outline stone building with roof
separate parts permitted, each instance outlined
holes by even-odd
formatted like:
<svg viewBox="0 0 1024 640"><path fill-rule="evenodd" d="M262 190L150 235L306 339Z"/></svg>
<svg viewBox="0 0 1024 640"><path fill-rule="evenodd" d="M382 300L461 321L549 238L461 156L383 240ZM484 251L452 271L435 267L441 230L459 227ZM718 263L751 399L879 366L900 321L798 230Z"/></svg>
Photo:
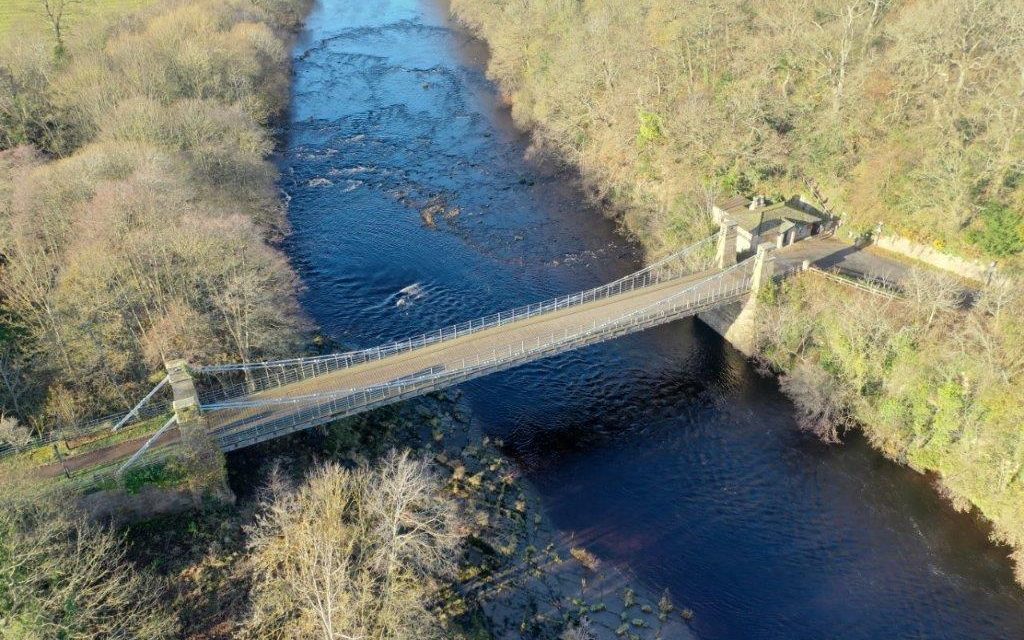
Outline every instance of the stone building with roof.
<svg viewBox="0 0 1024 640"><path fill-rule="evenodd" d="M832 228L834 221L799 195L779 203L771 203L762 195L751 200L741 195L718 201L712 208L712 215L716 222L720 223L727 219L737 223L737 251L742 252L753 250L761 243L770 243L780 248Z"/></svg>

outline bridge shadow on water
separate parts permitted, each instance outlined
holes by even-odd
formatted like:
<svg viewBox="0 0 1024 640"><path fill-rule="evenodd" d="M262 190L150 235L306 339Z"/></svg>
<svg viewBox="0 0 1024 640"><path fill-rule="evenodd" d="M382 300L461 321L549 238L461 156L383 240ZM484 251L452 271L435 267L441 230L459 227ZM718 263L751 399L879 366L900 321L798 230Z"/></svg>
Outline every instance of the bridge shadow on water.
<svg viewBox="0 0 1024 640"><path fill-rule="evenodd" d="M649 368L623 367L611 387L607 386L601 368L588 365L589 360L605 363L619 349L636 350L635 355L646 356L650 341L692 332L697 340L714 332L698 321L686 318L666 327L650 330L643 339L623 338L613 347L598 345L585 348L578 353L559 356L549 363L535 365L543 370L537 373L563 396L541 410L538 403L552 401L551 397L539 395L530 382L534 374L528 371L499 374L478 384L486 389L492 385L502 390L489 395L500 394L507 406L519 400L521 407L508 409L517 416L506 435L506 452L529 470L539 470L549 465L557 465L566 452L583 452L624 437L643 437L661 421L671 418L691 423L699 422L702 416L714 411L721 398L717 390L723 385L743 389L746 375L756 375L748 367L738 366L743 357L720 340L712 340L711 344L721 348L696 349L684 366ZM486 416L489 409L474 406L474 410ZM679 324L688 326L685 332L679 332ZM713 372L709 377L702 376L697 372ZM686 349L685 339L676 349ZM624 403L622 397L633 398Z"/></svg>

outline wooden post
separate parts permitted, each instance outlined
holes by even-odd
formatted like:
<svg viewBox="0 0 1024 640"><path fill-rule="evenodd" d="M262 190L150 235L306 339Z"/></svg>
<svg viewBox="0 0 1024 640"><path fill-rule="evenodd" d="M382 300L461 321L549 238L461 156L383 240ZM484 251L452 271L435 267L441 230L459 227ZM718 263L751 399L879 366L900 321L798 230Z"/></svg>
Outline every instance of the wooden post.
<svg viewBox="0 0 1024 640"><path fill-rule="evenodd" d="M59 451L59 446L55 443L52 444L53 448L56 455L67 478L67 479L71 479L71 475L66 465L63 457Z"/></svg>

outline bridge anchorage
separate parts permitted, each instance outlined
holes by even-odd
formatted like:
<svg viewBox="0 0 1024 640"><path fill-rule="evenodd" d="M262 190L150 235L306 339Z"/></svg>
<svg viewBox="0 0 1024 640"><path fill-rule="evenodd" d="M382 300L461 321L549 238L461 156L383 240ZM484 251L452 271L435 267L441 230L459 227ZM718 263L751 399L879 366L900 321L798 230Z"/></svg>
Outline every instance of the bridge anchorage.
<svg viewBox="0 0 1024 640"><path fill-rule="evenodd" d="M613 339L742 300L773 277L774 255L770 248L762 245L753 257L736 256L736 225L726 221L717 234L666 257L637 272L600 287L480 318L408 339L360 350L322 356L251 363L185 367L182 362L168 364L179 423L199 420L220 451L229 452L335 420L585 346Z"/></svg>

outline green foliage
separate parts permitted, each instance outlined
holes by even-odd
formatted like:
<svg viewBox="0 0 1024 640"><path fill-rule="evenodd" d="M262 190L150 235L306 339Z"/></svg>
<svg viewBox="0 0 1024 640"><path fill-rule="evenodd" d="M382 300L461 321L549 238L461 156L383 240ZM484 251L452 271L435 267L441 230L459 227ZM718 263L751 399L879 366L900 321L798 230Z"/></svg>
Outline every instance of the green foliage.
<svg viewBox="0 0 1024 640"><path fill-rule="evenodd" d="M145 486L153 486L163 488L176 486L180 484L186 479L187 475L182 467L172 462L163 462L157 464L131 469L125 472L123 480L125 493L136 494Z"/></svg>
<svg viewBox="0 0 1024 640"><path fill-rule="evenodd" d="M983 208L980 218L981 222L981 229L972 229L969 233L968 237L971 242L979 246L985 253L997 257L1005 257L1024 252L1024 214L1009 207L998 203L990 203Z"/></svg>
<svg viewBox="0 0 1024 640"><path fill-rule="evenodd" d="M759 303L770 305L776 304L781 293L782 283L770 282L761 288L757 293L757 299Z"/></svg>
<svg viewBox="0 0 1024 640"><path fill-rule="evenodd" d="M757 181L750 176L748 172L740 171L738 167L733 166L727 171L723 173L720 179L722 190L726 193L735 193L744 194L749 193L754 190Z"/></svg>
<svg viewBox="0 0 1024 640"><path fill-rule="evenodd" d="M639 127L637 134L637 146L642 149L659 142L665 138L664 129L660 115L656 113L641 111L638 112Z"/></svg>
<svg viewBox="0 0 1024 640"><path fill-rule="evenodd" d="M954 381L948 381L937 386L928 385L928 404L915 406L913 414L916 419L914 423L916 440L912 445L908 458L911 464L922 469L943 469L945 460L950 457L950 450L968 422L966 414L971 402L965 395L963 388Z"/></svg>
<svg viewBox="0 0 1024 640"><path fill-rule="evenodd" d="M789 376L805 367L818 367L829 375L803 379L805 385L793 387L820 407L824 398L849 395L853 414L872 443L890 457L923 472L937 473L957 508L977 507L994 523L1000 538L1024 548L1024 432L1020 427L1024 407L1019 390L1024 381L1024 349L1019 318L1024 315L1024 296L1011 287L1009 296L989 292L1000 304L982 302L970 311L948 311L929 327L922 319L932 314L928 302L887 302L816 281L812 287L798 281L781 289L778 297L761 306L761 354ZM821 389L808 391L807 384L821 385Z"/></svg>

